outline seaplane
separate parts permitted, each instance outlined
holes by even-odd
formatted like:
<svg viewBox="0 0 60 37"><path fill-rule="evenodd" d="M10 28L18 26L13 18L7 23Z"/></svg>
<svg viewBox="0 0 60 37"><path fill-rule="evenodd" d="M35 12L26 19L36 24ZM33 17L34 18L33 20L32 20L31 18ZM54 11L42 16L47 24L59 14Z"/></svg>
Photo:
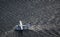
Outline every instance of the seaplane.
<svg viewBox="0 0 60 37"><path fill-rule="evenodd" d="M30 24L23 25L21 19L19 22L19 25L16 25L15 29L16 31L20 31L24 30L29 29L30 25Z"/></svg>
<svg viewBox="0 0 60 37"><path fill-rule="evenodd" d="M13 26L13 29L6 32L5 33L7 36L7 32L8 33L16 31L21 31L22 33L23 30L27 30L32 26L30 25L32 24L28 23L24 25L23 25L21 20L20 19L18 26L17 24L14 28Z"/></svg>

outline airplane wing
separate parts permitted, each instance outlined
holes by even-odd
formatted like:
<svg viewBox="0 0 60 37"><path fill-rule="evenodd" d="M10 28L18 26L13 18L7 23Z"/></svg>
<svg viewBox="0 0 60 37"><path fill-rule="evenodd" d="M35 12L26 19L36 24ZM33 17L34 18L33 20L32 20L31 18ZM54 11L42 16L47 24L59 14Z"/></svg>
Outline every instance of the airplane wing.
<svg viewBox="0 0 60 37"><path fill-rule="evenodd" d="M26 26L28 25L24 25L22 26Z"/></svg>
<svg viewBox="0 0 60 37"><path fill-rule="evenodd" d="M31 24L27 24L23 26L23 29L29 29L31 26Z"/></svg>

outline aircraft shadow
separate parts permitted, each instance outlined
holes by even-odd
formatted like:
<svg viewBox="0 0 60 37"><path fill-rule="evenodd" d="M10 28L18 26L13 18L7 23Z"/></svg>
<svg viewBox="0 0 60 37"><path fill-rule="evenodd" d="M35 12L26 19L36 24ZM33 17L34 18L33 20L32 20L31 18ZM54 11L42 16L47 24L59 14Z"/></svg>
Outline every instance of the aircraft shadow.
<svg viewBox="0 0 60 37"><path fill-rule="evenodd" d="M0 35L0 37L60 37L60 35L59 30L55 30L53 29L49 30L43 29L45 30L36 32L32 30L30 30L26 29L28 30L16 31L14 30L13 32L7 33L7 35L2 34L4 35Z"/></svg>
<svg viewBox="0 0 60 37"><path fill-rule="evenodd" d="M16 31L18 34L17 36L20 37L37 37L38 34L34 31L26 29L27 30Z"/></svg>

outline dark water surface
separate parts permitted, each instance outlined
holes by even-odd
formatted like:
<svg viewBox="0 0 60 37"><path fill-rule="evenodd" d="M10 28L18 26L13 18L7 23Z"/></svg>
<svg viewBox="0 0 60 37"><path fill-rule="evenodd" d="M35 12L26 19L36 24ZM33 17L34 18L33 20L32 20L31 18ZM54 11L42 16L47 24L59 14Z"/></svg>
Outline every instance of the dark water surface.
<svg viewBox="0 0 60 37"><path fill-rule="evenodd" d="M3 37L60 37L60 0L0 0L0 36ZM43 28L42 29L42 30L35 32L37 31L31 30L24 30L22 35L21 32L17 32L15 31L8 33L7 34L7 35L4 33L12 29L15 25L19 24L19 20L22 20L23 22L23 24L30 23L32 24L30 25L36 25L38 27L37 25L40 25L42 27L40 28L39 29Z"/></svg>

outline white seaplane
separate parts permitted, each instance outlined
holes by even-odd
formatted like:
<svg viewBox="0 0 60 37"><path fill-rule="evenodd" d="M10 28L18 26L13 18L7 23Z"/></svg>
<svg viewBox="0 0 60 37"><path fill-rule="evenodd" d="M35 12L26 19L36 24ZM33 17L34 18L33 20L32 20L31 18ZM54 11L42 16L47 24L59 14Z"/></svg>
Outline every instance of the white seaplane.
<svg viewBox="0 0 60 37"><path fill-rule="evenodd" d="M20 31L18 30L22 30L29 29L30 25L30 24L23 25L21 20L18 22L21 24L17 25L16 24L15 30Z"/></svg>
<svg viewBox="0 0 60 37"><path fill-rule="evenodd" d="M19 31L21 31L29 29L31 26L31 24L29 24L23 25L21 19L20 22L19 20L20 24L15 26L14 28L13 26L13 29L6 32L5 33L7 36L7 33L14 32L14 30Z"/></svg>

